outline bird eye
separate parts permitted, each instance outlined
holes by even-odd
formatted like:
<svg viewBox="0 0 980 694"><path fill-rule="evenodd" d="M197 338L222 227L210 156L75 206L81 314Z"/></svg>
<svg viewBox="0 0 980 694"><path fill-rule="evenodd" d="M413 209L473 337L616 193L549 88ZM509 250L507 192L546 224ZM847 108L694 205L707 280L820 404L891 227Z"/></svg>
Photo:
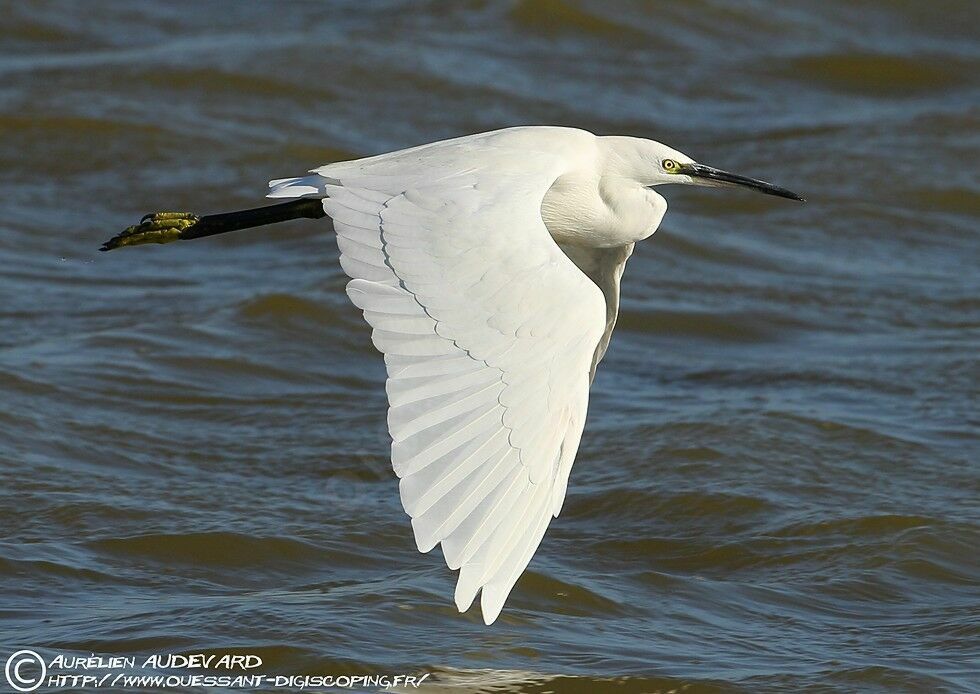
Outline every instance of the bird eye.
<svg viewBox="0 0 980 694"><path fill-rule="evenodd" d="M674 171L678 166L676 162L670 159L666 159L661 163L665 171Z"/></svg>

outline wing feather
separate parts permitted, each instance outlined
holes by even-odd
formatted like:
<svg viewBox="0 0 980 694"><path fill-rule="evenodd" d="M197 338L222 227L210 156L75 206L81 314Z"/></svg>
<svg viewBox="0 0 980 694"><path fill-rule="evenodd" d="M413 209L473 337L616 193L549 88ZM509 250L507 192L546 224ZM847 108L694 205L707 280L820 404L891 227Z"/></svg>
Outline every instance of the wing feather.
<svg viewBox="0 0 980 694"><path fill-rule="evenodd" d="M466 611L480 591L484 621L491 624L539 544L552 515L557 515L584 424L592 359L604 329L606 314L602 293L553 242L540 216L541 200L568 164L549 154L528 149L512 130L491 137L479 136L321 168L309 176L273 182L273 197L303 196L322 190L324 210L334 219L343 270L352 278L346 291L373 329L372 341L385 355L393 463L404 508L411 517L418 548L425 553L440 543L448 566L460 570L455 599L458 609ZM588 146L582 131L566 131L578 146Z"/></svg>

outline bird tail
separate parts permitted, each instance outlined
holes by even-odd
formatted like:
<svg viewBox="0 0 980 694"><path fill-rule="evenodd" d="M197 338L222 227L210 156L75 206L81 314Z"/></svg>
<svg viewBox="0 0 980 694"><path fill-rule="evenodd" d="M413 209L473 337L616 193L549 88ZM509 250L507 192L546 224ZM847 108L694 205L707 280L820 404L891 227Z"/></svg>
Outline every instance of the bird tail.
<svg viewBox="0 0 980 694"><path fill-rule="evenodd" d="M277 179L269 181L269 192L266 197L271 198L322 198L327 197L325 186L332 180L318 174L312 174L300 177Z"/></svg>

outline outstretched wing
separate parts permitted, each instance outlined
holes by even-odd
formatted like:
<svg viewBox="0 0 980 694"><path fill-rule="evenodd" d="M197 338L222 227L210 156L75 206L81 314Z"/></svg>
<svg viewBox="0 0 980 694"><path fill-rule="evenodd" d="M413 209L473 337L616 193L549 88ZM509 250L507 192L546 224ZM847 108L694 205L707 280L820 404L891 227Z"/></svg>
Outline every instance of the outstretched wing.
<svg viewBox="0 0 980 694"><path fill-rule="evenodd" d="M272 182L272 197L326 196L324 208L334 221L343 269L352 278L346 291L373 328L373 343L385 354L393 467L400 480L401 499L412 523L419 550L426 553L440 542L449 568L460 569L455 598L459 611L468 609L480 588L484 622L493 623L564 499L568 476L584 425L593 356L604 331L606 310L602 293L554 243L539 215L542 198L562 170L562 163L549 155L483 141L448 151L435 146L393 156L327 166L307 177Z"/></svg>

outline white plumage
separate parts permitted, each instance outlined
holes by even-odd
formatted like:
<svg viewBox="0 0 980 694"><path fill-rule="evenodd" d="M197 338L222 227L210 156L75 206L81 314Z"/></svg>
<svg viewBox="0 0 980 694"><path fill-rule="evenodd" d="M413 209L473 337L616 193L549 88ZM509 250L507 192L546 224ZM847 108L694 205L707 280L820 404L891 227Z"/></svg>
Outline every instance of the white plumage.
<svg viewBox="0 0 980 694"><path fill-rule="evenodd" d="M634 242L655 232L667 205L650 187L661 182L696 183L697 179L669 167L693 164L692 159L659 143L632 138L597 137L582 130L527 126L475 135L364 159L327 165L303 177L271 181L269 198L323 197L323 209L333 219L343 268L351 278L346 291L371 326L374 345L385 355L392 462L420 552L427 552L440 543L449 568L460 570L454 599L460 612L467 610L480 590L483 619L493 623L539 544L552 516L558 516L585 421L589 388L596 364L604 352L618 312L619 280Z"/></svg>

